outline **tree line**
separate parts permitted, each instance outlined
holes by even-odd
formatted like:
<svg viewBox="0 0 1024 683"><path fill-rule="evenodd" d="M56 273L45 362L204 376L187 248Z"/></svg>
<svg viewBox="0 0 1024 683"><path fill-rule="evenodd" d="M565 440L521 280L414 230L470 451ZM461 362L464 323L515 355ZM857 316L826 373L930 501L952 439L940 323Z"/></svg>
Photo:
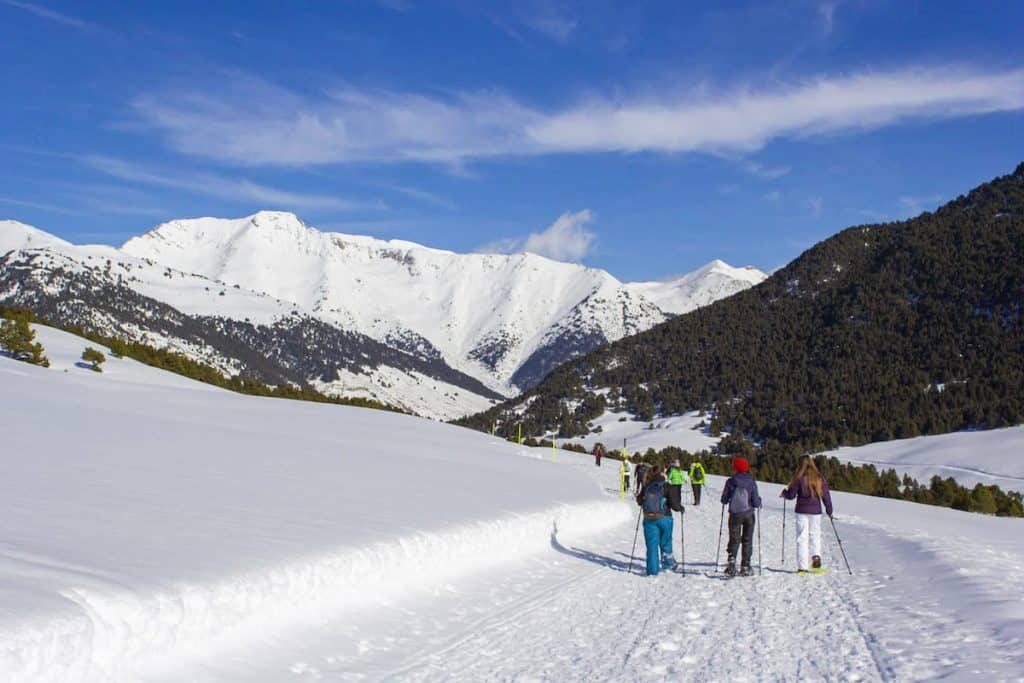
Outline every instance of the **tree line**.
<svg viewBox="0 0 1024 683"><path fill-rule="evenodd" d="M273 386L239 375L229 377L212 367L177 353L136 342L107 336L76 326L53 325L39 318L29 310L0 308L0 316L6 320L0 325L0 329L6 329L10 323L31 333L31 339L35 336L28 323L43 324L81 337L108 348L115 358L127 357L150 366L235 392L249 395L345 405L401 412L398 408L371 399L334 397L322 393L307 385L297 385L285 383ZM95 365L96 357L91 354L87 361ZM43 350L37 341L40 356Z"/></svg>

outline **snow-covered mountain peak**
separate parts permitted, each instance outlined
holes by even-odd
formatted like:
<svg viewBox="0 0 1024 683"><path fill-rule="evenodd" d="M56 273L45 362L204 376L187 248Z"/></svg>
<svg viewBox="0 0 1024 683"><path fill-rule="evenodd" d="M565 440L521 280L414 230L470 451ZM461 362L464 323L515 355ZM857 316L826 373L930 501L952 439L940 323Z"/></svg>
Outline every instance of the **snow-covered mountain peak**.
<svg viewBox="0 0 1024 683"><path fill-rule="evenodd" d="M13 220L0 220L0 254L15 250L56 247L67 247L72 246L67 242L36 227Z"/></svg>
<svg viewBox="0 0 1024 683"><path fill-rule="evenodd" d="M737 268L719 259L715 259L694 271L675 278L660 281L631 283L625 286L653 302L666 312L677 314L682 314L731 295L759 283L767 278L766 274L751 266Z"/></svg>

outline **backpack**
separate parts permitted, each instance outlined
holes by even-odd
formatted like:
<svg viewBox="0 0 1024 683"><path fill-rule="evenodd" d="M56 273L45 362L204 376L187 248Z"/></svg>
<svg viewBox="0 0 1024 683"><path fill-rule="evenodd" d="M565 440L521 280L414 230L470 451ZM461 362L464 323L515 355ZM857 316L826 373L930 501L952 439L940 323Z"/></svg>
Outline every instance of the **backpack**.
<svg viewBox="0 0 1024 683"><path fill-rule="evenodd" d="M743 514L751 511L752 507L750 501L750 492L746 487L737 486L734 491L729 503L729 510L730 514Z"/></svg>
<svg viewBox="0 0 1024 683"><path fill-rule="evenodd" d="M644 491L641 503L642 509L645 515L664 515L665 481L656 481L648 484Z"/></svg>

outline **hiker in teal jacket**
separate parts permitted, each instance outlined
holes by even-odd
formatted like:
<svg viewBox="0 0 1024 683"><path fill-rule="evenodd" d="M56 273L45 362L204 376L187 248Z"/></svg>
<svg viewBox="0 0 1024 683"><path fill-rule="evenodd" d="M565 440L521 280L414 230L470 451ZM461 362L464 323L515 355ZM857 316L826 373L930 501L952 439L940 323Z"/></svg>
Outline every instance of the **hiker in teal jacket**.
<svg viewBox="0 0 1024 683"><path fill-rule="evenodd" d="M661 568L668 570L675 566L672 547L673 518L666 496L666 480L661 466L652 466L648 472L644 483L637 497L637 502L641 507L643 518L643 530L646 548L647 575L652 576L657 575Z"/></svg>

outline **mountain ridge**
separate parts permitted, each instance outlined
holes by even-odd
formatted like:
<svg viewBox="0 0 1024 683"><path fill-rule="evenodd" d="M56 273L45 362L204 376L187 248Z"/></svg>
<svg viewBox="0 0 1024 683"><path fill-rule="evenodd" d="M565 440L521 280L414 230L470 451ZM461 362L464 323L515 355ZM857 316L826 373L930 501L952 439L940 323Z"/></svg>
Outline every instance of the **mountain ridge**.
<svg viewBox="0 0 1024 683"><path fill-rule="evenodd" d="M667 320L672 316L630 285L597 268L555 261L535 254L459 254L402 240L385 241L366 236L320 231L306 225L295 214L268 211L237 219L200 218L169 221L125 242L123 248L72 245L28 225L0 232L0 252L31 245L68 255L83 265L99 259L129 287L151 300L164 302L184 315L217 318L259 327L271 339L289 338L288 362L298 367L299 335L284 332L276 323L285 319L321 323L357 337L373 359L389 356L377 344L402 352L459 389L437 389L444 396L466 390L479 397L471 401L468 394L434 416L451 417L487 407L478 401L509 396L536 383L566 359ZM302 379L317 382L320 390L371 392L364 396L395 404L406 380L389 372L349 367L333 378L320 363L318 372ZM120 331L140 335L140 319L121 311ZM30 249L7 259L7 267L29 260L38 271L46 260L27 256ZM205 359L226 370L238 372L247 364L213 356ZM661 298L694 297L699 286L672 291L669 282ZM249 333L220 322L259 347L272 348ZM67 282L78 289L111 285ZM53 262L48 265L65 273L77 269ZM376 377L369 385L358 378L368 372ZM389 384L393 385L389 395L372 395ZM732 294L718 290L704 294L705 298ZM422 414L425 394L417 407L402 406ZM711 263L703 269L709 273L725 264ZM18 300L31 305L33 298L22 293ZM139 309L153 309L152 302L138 303ZM111 333L109 316L101 333ZM59 306L49 306L51 314L61 312Z"/></svg>

